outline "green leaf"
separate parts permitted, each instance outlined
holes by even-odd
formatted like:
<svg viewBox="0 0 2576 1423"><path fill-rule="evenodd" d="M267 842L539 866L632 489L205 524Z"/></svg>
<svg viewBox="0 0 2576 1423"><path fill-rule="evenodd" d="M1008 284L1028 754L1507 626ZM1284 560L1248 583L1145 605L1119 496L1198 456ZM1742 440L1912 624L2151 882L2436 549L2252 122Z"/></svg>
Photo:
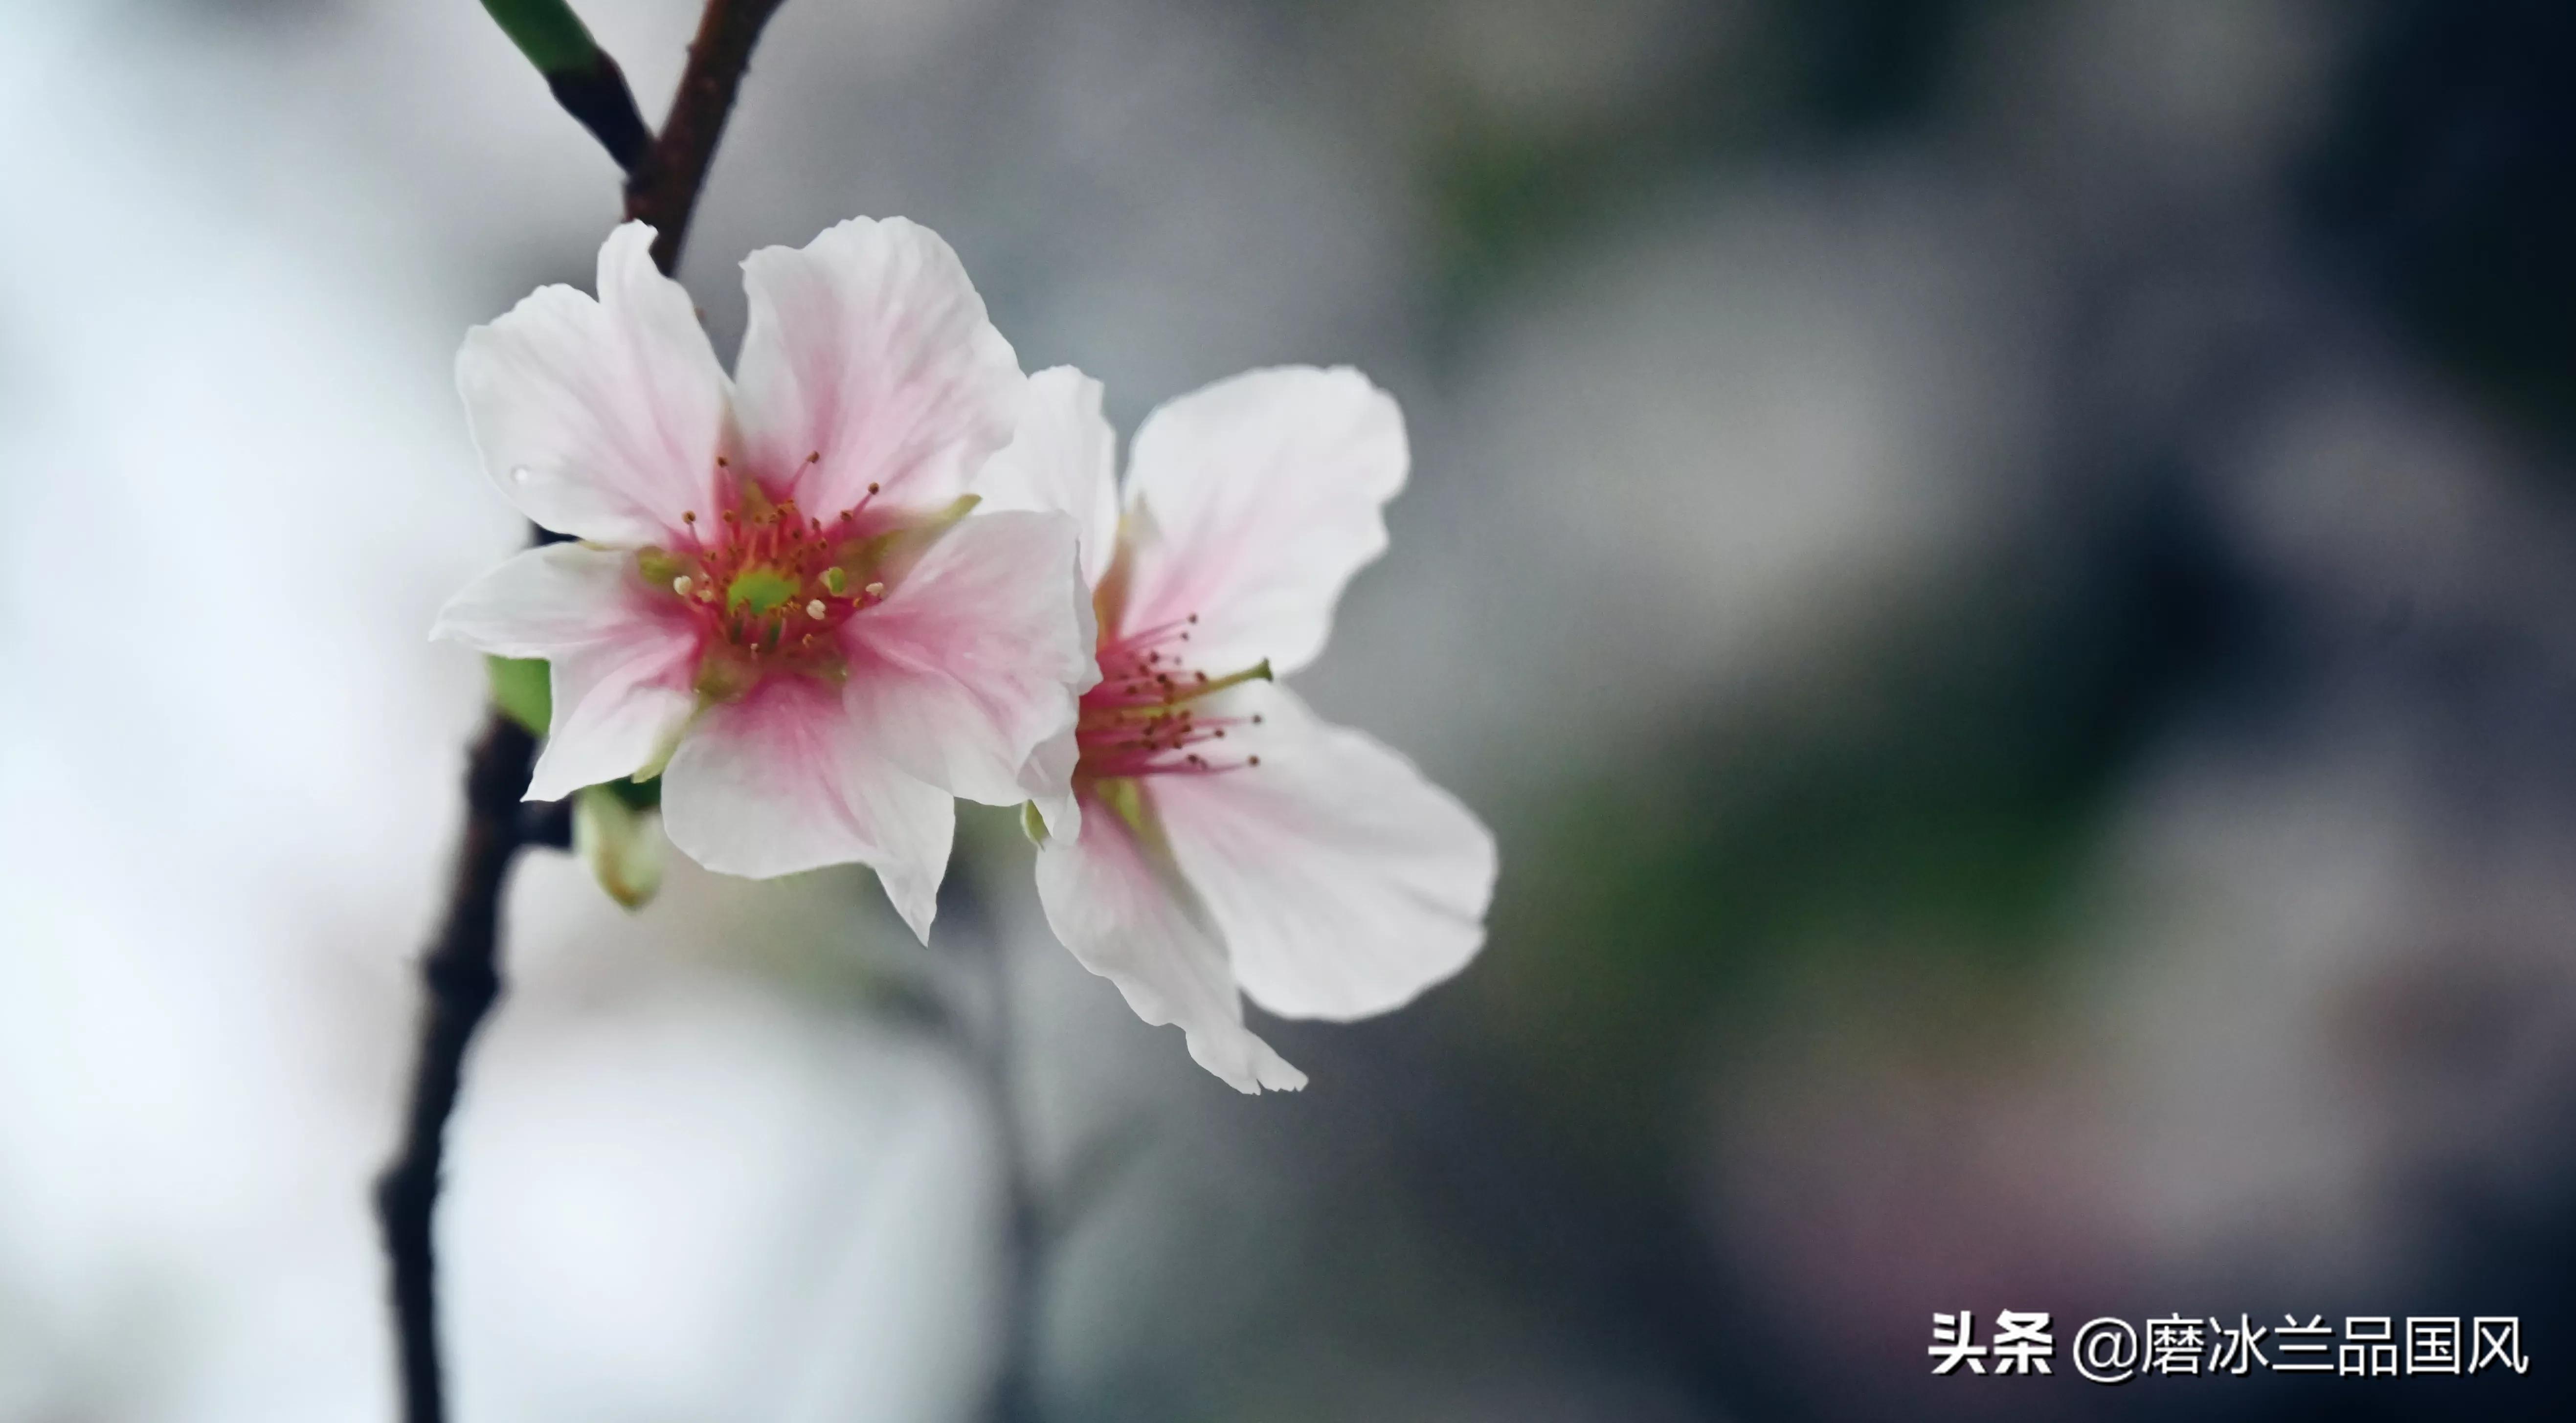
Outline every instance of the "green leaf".
<svg viewBox="0 0 2576 1423"><path fill-rule="evenodd" d="M594 71L601 57L598 48L582 21L563 0L484 0L485 9L531 63L544 75Z"/></svg>
<svg viewBox="0 0 2576 1423"><path fill-rule="evenodd" d="M543 659L509 659L495 656L487 658L487 669L492 699L495 705L532 734L541 737L547 734L551 713L550 666Z"/></svg>

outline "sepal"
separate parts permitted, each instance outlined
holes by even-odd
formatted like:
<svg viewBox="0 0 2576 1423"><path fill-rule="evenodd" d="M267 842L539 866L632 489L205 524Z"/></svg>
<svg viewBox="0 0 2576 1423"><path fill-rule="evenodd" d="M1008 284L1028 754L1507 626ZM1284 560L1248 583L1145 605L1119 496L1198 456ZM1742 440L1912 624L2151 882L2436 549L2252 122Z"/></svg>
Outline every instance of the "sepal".
<svg viewBox="0 0 2576 1423"><path fill-rule="evenodd" d="M550 665L545 659L486 657L491 699L495 706L532 735L542 738L548 734L551 717Z"/></svg>

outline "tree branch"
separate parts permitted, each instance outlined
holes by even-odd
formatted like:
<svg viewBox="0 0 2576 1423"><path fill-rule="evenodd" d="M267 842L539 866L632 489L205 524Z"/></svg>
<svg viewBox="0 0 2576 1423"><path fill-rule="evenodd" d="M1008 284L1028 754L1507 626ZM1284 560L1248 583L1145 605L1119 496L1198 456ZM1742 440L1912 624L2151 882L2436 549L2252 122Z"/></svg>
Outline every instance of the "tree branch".
<svg viewBox="0 0 2576 1423"><path fill-rule="evenodd" d="M501 898L511 864L523 844L521 805L535 757L536 738L498 710L491 713L472 751L465 780L467 816L441 931L421 964L426 1001L404 1135L397 1153L376 1183L375 1202L389 1260L405 1416L412 1423L437 1423L445 1417L437 1343L432 1215L439 1184L444 1123L454 1108L465 1050L501 989L497 962Z"/></svg>
<svg viewBox="0 0 2576 1423"><path fill-rule="evenodd" d="M441 928L420 966L426 996L403 1137L375 1186L375 1203L387 1257L406 1423L446 1423L437 1317L433 1216L441 1179L444 1128L457 1100L466 1050L500 993L500 912L509 871L522 848L566 842L563 807L523 805L538 746L534 735L494 707L472 749L466 779L466 819ZM761 29L783 0L709 0L663 135L651 143L620 71L560 0L486 0L486 6L547 78L559 101L603 142L629 173L628 215L655 224L654 258L666 275L673 271L697 197Z"/></svg>
<svg viewBox="0 0 2576 1423"><path fill-rule="evenodd" d="M697 199L761 30L784 0L708 0L669 114L644 166L632 174L626 190L626 218L650 223L658 232L651 252L664 272L674 272Z"/></svg>

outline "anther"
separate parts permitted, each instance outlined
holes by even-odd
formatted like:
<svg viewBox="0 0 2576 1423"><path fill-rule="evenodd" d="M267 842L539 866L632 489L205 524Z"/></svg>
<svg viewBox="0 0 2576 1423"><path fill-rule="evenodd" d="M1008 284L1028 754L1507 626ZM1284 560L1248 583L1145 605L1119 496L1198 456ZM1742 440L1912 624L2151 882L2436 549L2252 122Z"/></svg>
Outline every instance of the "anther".
<svg viewBox="0 0 2576 1423"><path fill-rule="evenodd" d="M867 487L867 493L873 495L880 492L881 486L878 482L871 482Z"/></svg>
<svg viewBox="0 0 2576 1423"><path fill-rule="evenodd" d="M881 582L871 582L863 587L863 593L872 598L883 598L885 594L885 585Z"/></svg>
<svg viewBox="0 0 2576 1423"><path fill-rule="evenodd" d="M729 467L729 460L724 456L720 455L716 457L715 463L719 468Z"/></svg>
<svg viewBox="0 0 2576 1423"><path fill-rule="evenodd" d="M810 619L819 620L825 616L827 609L825 603L819 598L808 602L805 608L806 614Z"/></svg>
<svg viewBox="0 0 2576 1423"><path fill-rule="evenodd" d="M693 525L697 522L697 515L695 511L684 511L683 518L684 524Z"/></svg>
<svg viewBox="0 0 2576 1423"><path fill-rule="evenodd" d="M1257 766L1261 763L1258 755L1253 755L1248 758L1248 765Z"/></svg>
<svg viewBox="0 0 2576 1423"><path fill-rule="evenodd" d="M672 584L673 591L684 598L689 596L692 590L693 582L690 576L684 574L674 577Z"/></svg>
<svg viewBox="0 0 2576 1423"><path fill-rule="evenodd" d="M810 464L819 462L820 458L819 451L809 452L806 462Z"/></svg>

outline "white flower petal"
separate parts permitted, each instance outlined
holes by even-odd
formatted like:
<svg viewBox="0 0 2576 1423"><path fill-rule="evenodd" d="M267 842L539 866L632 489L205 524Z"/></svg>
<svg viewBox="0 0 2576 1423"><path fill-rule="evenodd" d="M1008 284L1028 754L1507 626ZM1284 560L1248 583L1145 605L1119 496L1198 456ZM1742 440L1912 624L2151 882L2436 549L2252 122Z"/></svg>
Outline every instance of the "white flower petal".
<svg viewBox="0 0 2576 1423"><path fill-rule="evenodd" d="M1193 662L1224 672L1268 658L1281 674L1307 664L1325 644L1335 603L1350 577L1387 547L1380 507L1403 487L1409 458L1401 414L1393 399L1350 368L1275 368L1240 374L1168 403L1151 414L1139 432L1130 459L1129 500L1142 503L1151 535L1136 540L1123 626L1130 631L1198 614L1192 640Z"/></svg>
<svg viewBox="0 0 2576 1423"><path fill-rule="evenodd" d="M1115 434L1102 413L1103 386L1073 367L1059 365L1029 377L1027 403L1014 441L989 461L973 484L986 510L1034 510L1063 512L1075 520L1085 586L1096 586L1115 551L1119 510L1115 474Z"/></svg>
<svg viewBox="0 0 2576 1423"><path fill-rule="evenodd" d="M621 635L630 624L647 613L638 579L630 582L633 554L570 543L554 543L519 552L454 595L436 614L430 638L457 641L483 652L506 657L547 657Z"/></svg>
<svg viewBox="0 0 2576 1423"><path fill-rule="evenodd" d="M551 666L552 722L527 795L532 800L557 800L580 787L630 775L649 761L692 710L696 638L688 623L650 595L635 573L631 553L558 543L522 552L457 594L439 614L432 636L460 641L490 654L547 659Z"/></svg>
<svg viewBox="0 0 2576 1423"><path fill-rule="evenodd" d="M1228 949L1236 976L1252 1000L1281 1015L1347 1020L1394 1009L1462 968L1480 948L1497 864L1494 841L1477 818L1395 752L1360 732L1323 723L1285 688L1258 682L1228 695L1228 713L1259 711L1263 734L1238 743L1261 762L1205 775L1162 775L1148 783L1177 865L1207 907Z"/></svg>
<svg viewBox="0 0 2576 1423"><path fill-rule="evenodd" d="M1067 514L1075 523L1082 582L1080 641L1086 651L1095 645L1097 631L1087 590L1097 585L1115 552L1119 513L1115 474L1115 435L1102 413L1102 385L1071 366L1047 368L1029 378L1027 405L1014 442L990 460L974 484L984 511L1036 510ZM1048 789L1031 797L1051 836L1078 835L1081 805L1069 788L1069 775L1079 756L1071 727L1040 745L1017 775L1020 785Z"/></svg>
<svg viewBox="0 0 2576 1423"><path fill-rule="evenodd" d="M684 289L655 270L649 255L652 228L631 222L614 230L599 252L597 301L563 285L540 288L502 318L469 331L457 357L456 378L486 472L525 515L546 528L584 539L630 546L669 542L691 509L704 515L715 508L713 473L726 421L727 383Z"/></svg>
<svg viewBox="0 0 2576 1423"><path fill-rule="evenodd" d="M869 484L881 485L880 507L915 509L943 506L961 493L990 456L1012 440L1026 386L1010 344L997 332L954 252L936 234L900 217L879 221L852 219L827 230L802 249L771 247L752 253L743 264L750 314L738 367L737 411L749 470L790 490L806 513L828 519L866 498Z"/></svg>
<svg viewBox="0 0 2576 1423"><path fill-rule="evenodd" d="M1080 751L1075 727L1069 726L1040 744L1019 771L1018 784L1029 789L1029 799L1049 837L1074 837L1080 835L1082 819L1080 798L1072 789L1071 776L1079 761Z"/></svg>
<svg viewBox="0 0 2576 1423"><path fill-rule="evenodd" d="M839 863L858 862L874 867L894 907L926 943L953 836L954 805L948 794L904 773L873 748L833 687L789 673L770 677L742 701L711 707L689 731L664 773L663 809L666 834L674 845L710 870L760 879Z"/></svg>
<svg viewBox="0 0 2576 1423"><path fill-rule="evenodd" d="M884 602L845 624L849 705L877 751L921 780L971 800L998 806L1064 796L1072 765L1061 758L1035 758L1033 754L1074 725L1079 693L1098 678L1082 625L1088 597L1075 569L1071 522L1060 513L1008 512L968 517L941 537L894 585Z"/></svg>
<svg viewBox="0 0 2576 1423"><path fill-rule="evenodd" d="M1085 967L1115 983L1133 1011L1146 1023L1181 1026L1192 1059L1242 1092L1300 1089L1308 1079L1243 1025L1241 1001L1223 951L1205 928L1204 916L1168 864L1160 864L1113 811L1090 806L1078 838L1052 837L1037 855L1036 883L1051 929Z"/></svg>
<svg viewBox="0 0 2576 1423"><path fill-rule="evenodd" d="M556 800L587 786L631 776L653 759L684 726L697 705L690 685L697 658L689 643L667 639L649 647L607 646L556 657L550 665L553 712L548 736L533 771L527 800Z"/></svg>

